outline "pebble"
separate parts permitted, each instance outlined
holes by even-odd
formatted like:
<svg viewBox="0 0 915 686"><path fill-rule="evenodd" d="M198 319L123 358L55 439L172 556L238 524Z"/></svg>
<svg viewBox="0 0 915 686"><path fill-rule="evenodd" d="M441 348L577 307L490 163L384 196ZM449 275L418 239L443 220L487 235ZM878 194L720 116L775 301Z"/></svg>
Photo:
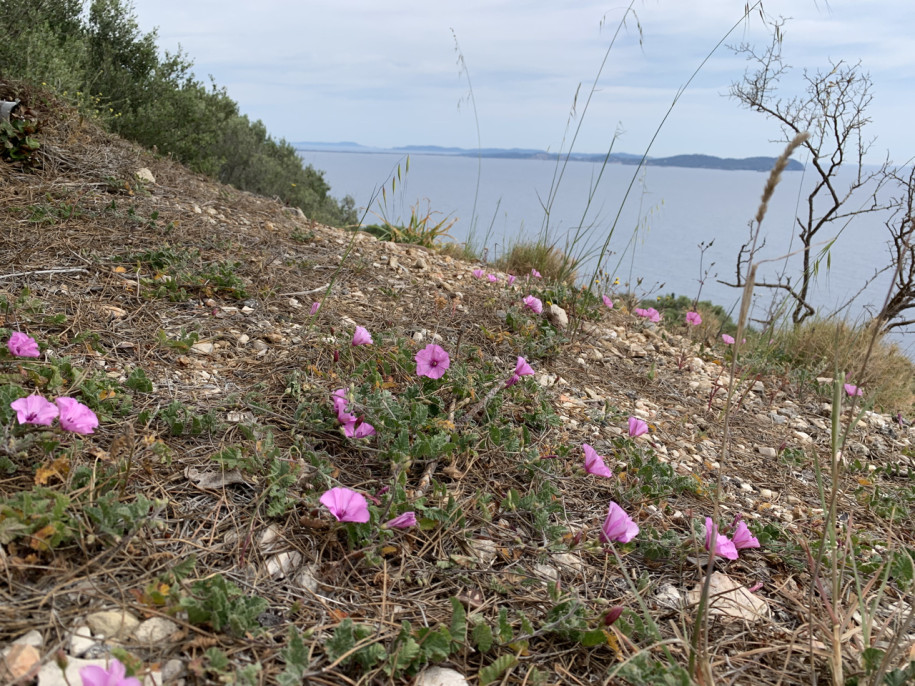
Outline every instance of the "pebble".
<svg viewBox="0 0 915 686"><path fill-rule="evenodd" d="M414 686L468 686L468 682L465 677L455 670L441 667L430 667L419 674L414 682Z"/></svg>
<svg viewBox="0 0 915 686"><path fill-rule="evenodd" d="M134 634L134 638L138 643L146 645L155 645L167 640L178 632L179 628L176 623L166 618L160 617L153 617L140 624Z"/></svg>
<svg viewBox="0 0 915 686"><path fill-rule="evenodd" d="M777 458L777 451L775 448L766 446L759 446L758 451L761 456L768 458Z"/></svg>
<svg viewBox="0 0 915 686"><path fill-rule="evenodd" d="M131 614L125 611L102 611L88 615L86 621L93 634L105 638L116 638L123 639L131 636L139 624L139 620Z"/></svg>

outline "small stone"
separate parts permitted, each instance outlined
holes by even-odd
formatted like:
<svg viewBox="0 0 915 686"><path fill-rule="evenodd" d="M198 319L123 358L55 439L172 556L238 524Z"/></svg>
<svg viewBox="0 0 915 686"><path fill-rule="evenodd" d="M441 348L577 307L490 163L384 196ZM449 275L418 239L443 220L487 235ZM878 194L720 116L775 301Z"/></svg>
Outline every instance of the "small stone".
<svg viewBox="0 0 915 686"><path fill-rule="evenodd" d="M660 606L672 609L680 609L683 605L683 595L676 587L669 583L666 583L661 585L655 595L655 599Z"/></svg>
<svg viewBox="0 0 915 686"><path fill-rule="evenodd" d="M170 659L162 666L162 679L163 683L169 683L178 679L184 675L186 670L183 661L179 659Z"/></svg>
<svg viewBox="0 0 915 686"><path fill-rule="evenodd" d="M295 578L295 582L298 587L316 594L318 589L319 583L315 575L316 569L315 565L306 565Z"/></svg>
<svg viewBox="0 0 915 686"><path fill-rule="evenodd" d="M802 443L806 444L813 443L813 439L810 435L805 432L801 431L793 431L795 437Z"/></svg>
<svg viewBox="0 0 915 686"><path fill-rule="evenodd" d="M123 639L131 636L139 624L139 620L126 611L104 611L91 614L85 619L93 634L106 638L119 638Z"/></svg>
<svg viewBox="0 0 915 686"><path fill-rule="evenodd" d="M761 393L765 392L765 386L763 382L758 379L753 385L751 389L752 392Z"/></svg>
<svg viewBox="0 0 915 686"><path fill-rule="evenodd" d="M148 183L155 184L156 180L152 172L148 168L144 167L139 169L135 173L137 179L143 182Z"/></svg>
<svg viewBox="0 0 915 686"><path fill-rule="evenodd" d="M70 639L69 651L70 655L77 657L83 657L99 643L92 635L91 628L85 624L76 628Z"/></svg>
<svg viewBox="0 0 915 686"><path fill-rule="evenodd" d="M549 322L555 327L559 329L566 329L568 326L568 317L566 311L558 305L553 304L544 310L544 314Z"/></svg>
<svg viewBox="0 0 915 686"><path fill-rule="evenodd" d="M557 581L559 578L559 573L557 569L549 565L541 564L535 564L533 568L535 573L542 578L548 581Z"/></svg>
<svg viewBox="0 0 915 686"><path fill-rule="evenodd" d="M276 579L284 578L289 575L302 564L303 558L302 554L297 551L287 551L278 554L268 559L266 565L268 575Z"/></svg>
<svg viewBox="0 0 915 686"><path fill-rule="evenodd" d="M134 637L137 642L147 645L154 645L167 640L178 632L179 628L176 623L166 618L160 617L153 617L141 623L135 632Z"/></svg>
<svg viewBox="0 0 915 686"><path fill-rule="evenodd" d="M715 615L721 617L723 621L738 619L753 621L757 621L768 616L769 610L767 603L761 598L749 592L744 585L733 580L725 574L720 572L714 572L710 578L709 589L709 615ZM698 605L704 584L704 579L688 593L688 598L691 605Z"/></svg>
<svg viewBox="0 0 915 686"><path fill-rule="evenodd" d="M269 347L265 342L259 339L255 339L252 343L251 346L254 350L259 352L266 351Z"/></svg>
<svg viewBox="0 0 915 686"><path fill-rule="evenodd" d="M777 451L775 448L766 446L759 446L758 451L761 456L768 458L777 458Z"/></svg>
<svg viewBox="0 0 915 686"><path fill-rule="evenodd" d="M772 499L774 494L772 490L766 488L762 488L758 491L761 497L767 499Z"/></svg>
<svg viewBox="0 0 915 686"><path fill-rule="evenodd" d="M30 645L37 648L41 648L43 644L43 638L41 633L37 630L33 629L13 641L11 645Z"/></svg>
<svg viewBox="0 0 915 686"><path fill-rule="evenodd" d="M41 654L33 645L13 645L0 663L0 680L6 683L11 683L21 680L25 681L25 677L40 666Z"/></svg>
<svg viewBox="0 0 915 686"><path fill-rule="evenodd" d="M191 352L200 355L210 355L214 352L215 348L214 343L204 342L199 342L192 345L190 349Z"/></svg>
<svg viewBox="0 0 915 686"><path fill-rule="evenodd" d="M414 683L415 686L468 686L468 682L465 677L455 670L441 667L429 667L418 675Z"/></svg>

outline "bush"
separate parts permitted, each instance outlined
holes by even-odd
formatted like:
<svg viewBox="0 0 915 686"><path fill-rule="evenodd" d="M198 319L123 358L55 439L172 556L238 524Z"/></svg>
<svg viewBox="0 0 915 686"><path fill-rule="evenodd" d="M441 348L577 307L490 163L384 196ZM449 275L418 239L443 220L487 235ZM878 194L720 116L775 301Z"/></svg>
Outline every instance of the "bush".
<svg viewBox="0 0 915 686"><path fill-rule="evenodd" d="M915 395L915 365L901 352L896 344L887 341L883 335L879 335L862 376L858 377L873 334L872 329L835 320L811 319L799 326L787 328L773 335L772 347L790 364L811 369L815 374L831 377L836 372L850 374L849 382L864 389L865 401L874 403L875 407L885 412L893 412L910 409Z"/></svg>
<svg viewBox="0 0 915 686"><path fill-rule="evenodd" d="M510 247L508 252L494 261L493 266L502 271L519 276L525 276L535 269L548 281L559 281L574 284L576 277L576 271L577 263L554 246L537 241L535 242L517 242Z"/></svg>
<svg viewBox="0 0 915 686"><path fill-rule="evenodd" d="M351 197L339 202L332 198L321 172L303 164L290 144L272 138L261 121L251 122L222 88L198 82L191 70L193 63L184 53L158 55L155 31L145 34L140 30L130 4L119 0L92 0L87 14L83 14L81 0L6 0L0 3L0 21L8 38L0 44L0 76L46 86L74 102L84 114L96 117L111 131L177 159L194 170L213 176L238 188L273 197L300 209L313 220L339 225L355 223L356 215Z"/></svg>

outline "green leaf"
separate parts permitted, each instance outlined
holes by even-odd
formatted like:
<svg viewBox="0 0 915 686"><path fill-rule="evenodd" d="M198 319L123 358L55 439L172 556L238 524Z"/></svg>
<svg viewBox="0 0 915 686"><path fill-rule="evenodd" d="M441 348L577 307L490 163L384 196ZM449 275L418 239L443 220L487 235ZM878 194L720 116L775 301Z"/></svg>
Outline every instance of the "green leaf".
<svg viewBox="0 0 915 686"><path fill-rule="evenodd" d="M466 634L467 629L466 612L461 602L455 597L451 597L450 600L453 611L451 623L450 632L453 640L462 643Z"/></svg>
<svg viewBox="0 0 915 686"><path fill-rule="evenodd" d="M353 623L351 619L347 618L342 621L334 630L333 636L325 641L324 645L324 649L327 659L333 662L354 648L356 642L353 630ZM348 659L343 662L345 665Z"/></svg>
<svg viewBox="0 0 915 686"><path fill-rule="evenodd" d="M595 629L593 630L584 632L581 636L580 642L583 647L588 648L603 644L605 644L607 640L607 636L602 629Z"/></svg>
<svg viewBox="0 0 915 686"><path fill-rule="evenodd" d="M303 681L306 668L308 664L308 652L299 633L294 625L290 625L287 646L279 652L286 663L285 670L277 676L277 683L281 686L299 686Z"/></svg>
<svg viewBox="0 0 915 686"><path fill-rule="evenodd" d="M498 630L498 635L501 642L505 643L511 640L513 635L513 631L508 619L507 610L504 608L500 608L498 621L499 625Z"/></svg>
<svg viewBox="0 0 915 686"><path fill-rule="evenodd" d="M481 669L479 673L480 683L484 685L491 683L501 677L503 673L517 664L517 658L513 655L502 655L489 665Z"/></svg>
<svg viewBox="0 0 915 686"><path fill-rule="evenodd" d="M489 652L493 644L493 636L492 631L488 624L484 622L480 622L473 627L472 634L474 644L477 650L483 653Z"/></svg>
<svg viewBox="0 0 915 686"><path fill-rule="evenodd" d="M426 628L422 628L417 631L417 637L426 661L433 662L443 661L450 656L451 648L452 636L446 627L442 626L435 630Z"/></svg>

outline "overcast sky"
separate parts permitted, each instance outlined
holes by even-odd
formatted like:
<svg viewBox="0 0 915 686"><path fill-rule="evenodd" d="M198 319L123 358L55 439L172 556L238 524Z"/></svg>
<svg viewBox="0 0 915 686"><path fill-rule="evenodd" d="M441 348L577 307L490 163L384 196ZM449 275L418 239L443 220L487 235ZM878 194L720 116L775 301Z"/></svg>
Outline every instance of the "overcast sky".
<svg viewBox="0 0 915 686"><path fill-rule="evenodd" d="M280 0L135 0L134 7L142 30L158 29L160 48L174 51L179 45L194 61L198 78L213 77L252 119L262 119L272 134L293 141L350 141L381 147L421 144L475 148L477 138L466 76L459 73L453 28L472 81L483 147L559 149L579 83L578 115L625 8L625 3L551 0L314 0L308 3ZM637 23L631 15L610 55L574 149L581 152L606 152L618 127L624 134L613 150L642 153L676 94L703 59L742 16L745 0L636 0ZM794 70L828 68L830 60L860 61L874 79L871 134L877 138L871 160L889 153L899 163L915 155L915 39L915 1L905 0L763 0L767 15L793 17L784 30L784 56ZM722 45L679 101L650 152L654 156L701 152L726 157L779 154L778 129L761 115L744 111L727 95L729 84L742 76L747 62ZM764 26L757 13L732 32L727 44L751 43L761 48L768 42ZM799 77L784 82L786 96L798 91Z"/></svg>

